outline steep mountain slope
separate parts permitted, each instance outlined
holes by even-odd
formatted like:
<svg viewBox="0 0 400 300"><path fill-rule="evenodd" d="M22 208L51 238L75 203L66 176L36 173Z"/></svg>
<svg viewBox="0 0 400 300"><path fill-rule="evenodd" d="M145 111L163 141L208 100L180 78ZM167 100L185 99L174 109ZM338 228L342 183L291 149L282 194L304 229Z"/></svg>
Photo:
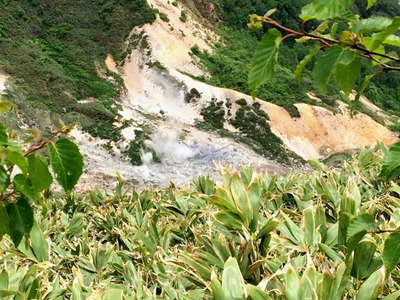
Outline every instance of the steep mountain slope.
<svg viewBox="0 0 400 300"><path fill-rule="evenodd" d="M184 123L191 124L199 114L202 107L209 101L214 98L222 101L244 99L249 103L253 102L250 97L233 90L214 87L192 79L187 74L195 75L199 74L199 70L189 53L192 46L196 45L200 48L209 49L209 41L215 41L216 36L194 18L184 23L178 19L182 8L159 1L153 0L151 4L169 17L169 23L158 19L152 24L145 25L143 29L138 29L132 35L143 34L151 50L151 56L143 55L140 48L132 51L131 58L125 65L123 69L123 77L129 93L129 101L138 105L150 112L156 113L162 110L170 117L177 119ZM281 137L288 148L305 159L320 158L332 153L359 148L381 141L385 143L392 143L397 139L390 131L364 114L359 114L351 118L343 103L341 113L335 114L325 108L303 104L296 105L300 113L300 118L291 118L286 110L274 104L259 101L261 107L269 116L271 129L277 136ZM185 93L193 89L197 90L201 95L194 104L184 104ZM164 69L158 69L154 67L154 62L159 62ZM233 103L232 114L239 106Z"/></svg>
<svg viewBox="0 0 400 300"><path fill-rule="evenodd" d="M215 43L224 39L212 28L218 20L210 21L202 16L192 2L171 2L160 0L149 0L146 10L157 16L155 20L143 25L144 21L132 30L123 46L107 42L109 52L104 61L86 61L85 65L94 64L96 82L119 89L111 97L89 92L75 97L66 88L65 93L71 96L67 107L57 107L57 111L48 113L41 103L37 109L42 113L32 114L27 109L27 99L23 101L9 90L4 91L7 98L21 106L24 123L31 124L50 130L60 117L67 122L76 121L79 127L71 133L78 142L86 158L86 169L79 188L86 190L98 186L108 188L112 187L118 174L130 184L137 186L167 186L171 181L182 186L198 175L213 173L214 163L219 161L236 166L253 164L258 171L284 175L289 170L300 171L304 168L301 159L322 158L330 154L372 145L379 141L389 144L398 140L391 131L364 114L358 114L352 118L344 104L340 104L340 113L335 113L325 108L302 103L296 105L299 116L293 117L281 106L252 98L246 94L230 89L217 87L193 78L211 76L201 66L192 51L194 47L200 51L212 52ZM0 80L0 88L4 85L5 79L4 75ZM18 87L19 78L11 74L17 80L13 85ZM213 13L212 9L208 6L209 14ZM125 9L122 3L118 10Z"/></svg>

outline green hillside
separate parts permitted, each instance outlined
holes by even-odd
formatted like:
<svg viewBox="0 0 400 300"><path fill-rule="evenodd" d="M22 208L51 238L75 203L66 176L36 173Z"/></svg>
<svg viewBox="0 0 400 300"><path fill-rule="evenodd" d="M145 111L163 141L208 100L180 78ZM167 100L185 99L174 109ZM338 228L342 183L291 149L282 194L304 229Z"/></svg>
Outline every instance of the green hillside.
<svg viewBox="0 0 400 300"><path fill-rule="evenodd" d="M0 70L12 76L16 88L7 95L8 100L18 104L20 111L29 120L33 119L41 125L34 109L52 112L54 120L60 117L67 123L81 122L82 127L93 135L113 140L119 140L119 132L112 124L117 114L117 109L114 103L120 95L122 82L118 75L104 70L104 59L109 52L117 59L124 59L123 43L133 27L153 22L156 12L150 8L145 0L68 1L28 0L14 1L0 0ZM80 104L76 101L90 97L98 99L97 103ZM105 76L113 78L111 82L105 79ZM99 70L105 74L99 77Z"/></svg>

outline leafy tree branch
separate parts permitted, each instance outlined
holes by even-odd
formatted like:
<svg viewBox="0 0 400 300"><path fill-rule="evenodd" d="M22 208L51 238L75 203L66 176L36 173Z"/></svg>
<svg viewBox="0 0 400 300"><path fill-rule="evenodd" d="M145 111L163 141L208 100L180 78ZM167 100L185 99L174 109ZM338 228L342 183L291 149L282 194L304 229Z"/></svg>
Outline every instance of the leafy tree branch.
<svg viewBox="0 0 400 300"><path fill-rule="evenodd" d="M255 97L259 88L271 79L279 60L279 49L281 44L289 39L295 39L296 42L310 45L309 54L297 65L295 72L296 76L300 81L302 72L309 64L313 64L312 69L312 74L315 84L322 92L326 92L327 84L331 81L335 81L344 93L348 96L354 89L357 93L355 101L358 101L371 79L387 71L400 71L400 59L398 55L398 49L400 45L400 36L396 35L400 27L400 17L389 18L385 17L372 17L363 19L351 13L351 9L354 4L351 0L328 1L314 0L302 8L300 29L294 29L286 26L273 19L271 15L275 13L275 9L269 11L263 16L252 14L250 18L249 28L260 29L266 24L269 29L262 39L256 52L252 69L249 75L249 84ZM361 59L365 59L378 70L369 74L364 74ZM306 25L310 20L316 24L316 28L311 31L305 31ZM369 1L367 9L375 5L377 1Z"/></svg>

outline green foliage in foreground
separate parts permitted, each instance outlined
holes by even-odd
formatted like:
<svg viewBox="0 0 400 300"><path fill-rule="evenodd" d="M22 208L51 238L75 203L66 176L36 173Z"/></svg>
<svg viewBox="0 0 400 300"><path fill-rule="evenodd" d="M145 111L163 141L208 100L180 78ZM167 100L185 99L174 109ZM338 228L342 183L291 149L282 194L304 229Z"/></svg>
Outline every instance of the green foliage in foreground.
<svg viewBox="0 0 400 300"><path fill-rule="evenodd" d="M315 161L316 172L290 175L284 178L276 178L265 175L257 177L247 168L238 173L221 170L222 182L218 184L206 177L201 177L188 189L170 188L162 191L124 192L120 183L112 195L97 191L84 195L54 196L46 202L46 209L39 214L28 236L15 248L9 238L3 238L0 247L0 293L3 299L169 299L327 299L397 299L400 288L400 187L397 182L385 183L380 175L383 163L382 152L376 149L362 152L345 163L341 171L333 171Z"/></svg>
<svg viewBox="0 0 400 300"><path fill-rule="evenodd" d="M0 166L0 240L7 234L16 247L20 245L21 241L28 237L35 224L34 214L32 206L40 206L44 212L46 207L45 199L53 182L53 173L57 182L66 192L70 193L78 181L83 171L83 158L77 146L71 141L60 136L69 132L71 128L67 126L63 126L51 135L48 139L44 139L39 131L33 130L31 135L24 139L0 123L0 151L1 155ZM4 101L0 101L1 111L7 110L13 105ZM38 153L47 148L48 152L48 159ZM50 165L53 172L49 170Z"/></svg>

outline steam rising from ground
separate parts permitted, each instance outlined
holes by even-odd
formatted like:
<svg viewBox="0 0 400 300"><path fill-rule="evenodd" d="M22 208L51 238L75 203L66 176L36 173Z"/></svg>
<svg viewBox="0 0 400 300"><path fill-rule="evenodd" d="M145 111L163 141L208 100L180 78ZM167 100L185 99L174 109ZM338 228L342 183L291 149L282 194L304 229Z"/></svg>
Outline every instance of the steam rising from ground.
<svg viewBox="0 0 400 300"><path fill-rule="evenodd" d="M179 186L188 184L200 175L208 175L217 176L215 169L215 162L222 162L235 168L251 164L258 170L272 174L285 174L287 169L256 154L245 146L236 143L231 140L224 138L192 128L183 130L176 128L171 129L171 123L166 127L159 127L159 131L152 136L151 146L161 159L161 163L153 162L152 152L142 153L143 166L133 166L127 157L116 148L112 148L112 156L106 148L101 146L107 142L93 137L77 129L70 133L80 145L81 152L85 154L85 170L77 190L85 191L97 188L113 189L118 176L124 180L128 186L137 189L153 186L163 188L169 186L171 182Z"/></svg>
<svg viewBox="0 0 400 300"><path fill-rule="evenodd" d="M179 141L179 134L177 130L165 129L166 130L161 130L154 134L151 138L151 142L147 145L154 149L154 150L162 162L182 162L191 158L195 156L199 151ZM145 153L142 159L145 163L145 156L149 154Z"/></svg>

